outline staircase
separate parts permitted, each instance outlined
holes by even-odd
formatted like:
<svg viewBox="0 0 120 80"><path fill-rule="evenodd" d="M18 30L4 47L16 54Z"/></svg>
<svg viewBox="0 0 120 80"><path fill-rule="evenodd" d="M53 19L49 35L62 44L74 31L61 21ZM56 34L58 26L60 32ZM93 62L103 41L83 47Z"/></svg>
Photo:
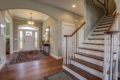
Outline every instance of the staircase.
<svg viewBox="0 0 120 80"><path fill-rule="evenodd" d="M104 32L108 32L107 31L111 25L113 21L114 18L113 15L106 15L99 23L97 27L96 27L88 38L87 40L83 41L83 43L81 45L77 46L77 44L75 45L77 49L76 50L72 52L72 56L66 57L67 58L68 58L67 62L63 64L63 69L70 73L74 76L80 80L101 80L103 79L103 75L104 59L104 41L105 39ZM66 52L68 53L67 55L70 53Z"/></svg>

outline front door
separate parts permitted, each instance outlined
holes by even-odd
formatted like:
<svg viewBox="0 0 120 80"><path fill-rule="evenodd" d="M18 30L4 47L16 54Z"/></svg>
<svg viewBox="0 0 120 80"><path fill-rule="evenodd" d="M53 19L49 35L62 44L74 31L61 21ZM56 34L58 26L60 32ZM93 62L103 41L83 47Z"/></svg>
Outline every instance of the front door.
<svg viewBox="0 0 120 80"><path fill-rule="evenodd" d="M34 30L20 30L19 33L20 33L19 36L20 37L19 40L19 46L20 50L24 51L37 50L38 48L38 32Z"/></svg>

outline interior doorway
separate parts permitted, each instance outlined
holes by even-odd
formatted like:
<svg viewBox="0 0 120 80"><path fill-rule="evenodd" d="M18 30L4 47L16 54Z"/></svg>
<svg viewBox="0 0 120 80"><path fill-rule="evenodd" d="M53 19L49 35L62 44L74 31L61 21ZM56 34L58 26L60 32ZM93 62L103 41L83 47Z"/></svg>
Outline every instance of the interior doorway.
<svg viewBox="0 0 120 80"><path fill-rule="evenodd" d="M23 25L19 27L18 34L18 45L19 51L26 51L35 50L39 50L39 45L38 47L39 43L39 34L38 36L39 32L39 31L37 27L29 25Z"/></svg>

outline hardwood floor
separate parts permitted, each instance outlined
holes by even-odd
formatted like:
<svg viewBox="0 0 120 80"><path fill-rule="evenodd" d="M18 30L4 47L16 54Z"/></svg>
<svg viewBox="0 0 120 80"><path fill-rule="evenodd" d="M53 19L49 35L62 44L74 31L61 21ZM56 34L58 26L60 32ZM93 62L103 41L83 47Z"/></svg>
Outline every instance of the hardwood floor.
<svg viewBox="0 0 120 80"><path fill-rule="evenodd" d="M44 80L44 76L46 76L50 74L56 73L57 72L62 71L62 58L61 60L57 60L52 57L48 56L46 56L46 59L44 59L36 61L22 63L10 65L6 65L0 72L0 80ZM11 58L9 56L8 60ZM6 61L8 62L10 61Z"/></svg>

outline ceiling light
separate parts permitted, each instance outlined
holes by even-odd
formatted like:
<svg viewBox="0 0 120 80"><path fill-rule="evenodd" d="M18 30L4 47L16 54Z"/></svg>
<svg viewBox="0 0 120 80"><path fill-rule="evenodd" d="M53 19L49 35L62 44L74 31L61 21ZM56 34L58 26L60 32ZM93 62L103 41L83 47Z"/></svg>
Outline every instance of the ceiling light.
<svg viewBox="0 0 120 80"><path fill-rule="evenodd" d="M26 22L30 25L34 25L35 24L33 20L32 19L32 13L30 13L31 16L29 21Z"/></svg>
<svg viewBox="0 0 120 80"><path fill-rule="evenodd" d="M76 6L77 5L73 4L72 7L75 8Z"/></svg>

